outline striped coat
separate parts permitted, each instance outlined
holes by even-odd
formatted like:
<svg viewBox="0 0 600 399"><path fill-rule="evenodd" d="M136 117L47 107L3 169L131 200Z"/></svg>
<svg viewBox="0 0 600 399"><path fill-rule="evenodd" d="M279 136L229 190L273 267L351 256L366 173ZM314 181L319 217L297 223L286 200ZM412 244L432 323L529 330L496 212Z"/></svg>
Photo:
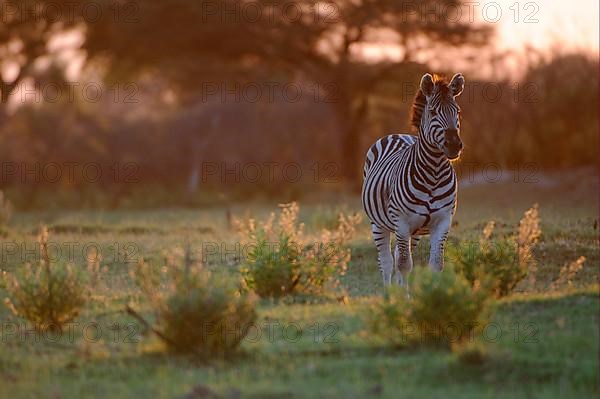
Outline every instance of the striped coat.
<svg viewBox="0 0 600 399"><path fill-rule="evenodd" d="M371 221L374 239L378 250L379 267L385 284L390 284L394 263L400 273L396 273L396 281L401 285L412 268L411 241L415 244L419 236L425 234L431 234L430 266L434 270L443 270L443 249L456 207L457 181L451 161L458 158L463 147L459 136L460 120L460 110L455 100L464 87L464 78L458 73L449 83L440 77L427 74L421 79L421 86L413 104L412 115L413 126L418 130L418 135L394 134L379 139L368 150L364 167L364 180L362 192L362 199L364 210ZM391 232L396 236L395 257L391 257L390 240Z"/></svg>

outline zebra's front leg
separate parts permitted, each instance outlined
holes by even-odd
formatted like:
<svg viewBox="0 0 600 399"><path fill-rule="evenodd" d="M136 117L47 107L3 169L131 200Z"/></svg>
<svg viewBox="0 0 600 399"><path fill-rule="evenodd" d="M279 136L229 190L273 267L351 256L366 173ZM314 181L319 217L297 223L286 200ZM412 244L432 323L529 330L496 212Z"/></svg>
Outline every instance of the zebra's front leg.
<svg viewBox="0 0 600 399"><path fill-rule="evenodd" d="M390 245L390 232L372 223L372 228L373 238L378 251L378 261L379 269L382 275L384 286L389 286L391 283L391 279L393 268L393 262Z"/></svg>
<svg viewBox="0 0 600 399"><path fill-rule="evenodd" d="M444 249L451 223L452 215L446 215L435 221L437 222L430 227L430 249L429 266L432 271L439 272L443 270L444 266Z"/></svg>
<svg viewBox="0 0 600 399"><path fill-rule="evenodd" d="M411 235L407 232L401 231L397 231L396 234L395 259L397 271L396 276L396 281L400 286L405 286L408 293L408 276L413 267L413 263L411 249Z"/></svg>

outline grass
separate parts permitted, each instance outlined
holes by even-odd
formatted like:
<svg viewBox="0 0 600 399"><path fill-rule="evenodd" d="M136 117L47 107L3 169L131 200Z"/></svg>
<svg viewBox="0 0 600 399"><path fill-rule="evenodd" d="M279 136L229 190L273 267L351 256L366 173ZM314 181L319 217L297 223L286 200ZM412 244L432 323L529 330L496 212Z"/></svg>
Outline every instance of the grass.
<svg viewBox="0 0 600 399"><path fill-rule="evenodd" d="M51 228L51 239L65 248L67 243L77 242L81 245L72 253L77 264L85 265L83 246L92 243L101 249L103 274L70 337L69 328L61 337L37 334L0 304L0 397L54 397L59 398L116 397L196 398L207 397L238 398L362 398L366 397L397 398L432 397L491 398L570 397L595 398L600 393L598 355L599 275L598 230L593 228L597 216L597 186L573 187L570 181L567 187L542 188L524 184L489 185L462 190L451 238L476 239L487 221L495 218L498 229L515 227L521 214L535 202L539 202L543 235L534 255L538 263L536 286L517 288L517 292L499 301L491 325L476 340L484 342L487 351L483 362L466 363L456 353L419 348L390 348L368 335L363 314L382 293L381 280L377 271L375 250L370 240L366 220L352 244L352 260L342 282L351 298L347 304L330 301L315 303L292 303L275 300L262 300L258 308L257 328L243 342L241 352L232 357L206 362L191 356L170 356L159 340L121 310L129 303L152 321L152 310L135 289L128 274L130 261L141 255L147 260L160 262L169 256L182 256L172 248L182 247L189 241L198 258L202 248L210 252L208 267L226 267L233 270L239 259L233 245L235 238L228 226L225 209L174 209L128 212L63 211L14 214L3 238L0 268L11 271L20 266L35 246L35 230L41 221ZM358 198L345 197L330 205L322 202L302 203L300 219L306 223L306 230L315 232L331 223L333 209L360 210ZM588 259L571 286L549 292L550 283L559 276L561 267L583 255ZM231 206L233 215L266 215L276 203ZM422 240L415 254L416 268L427 263L427 240ZM16 249L6 243L24 245Z"/></svg>

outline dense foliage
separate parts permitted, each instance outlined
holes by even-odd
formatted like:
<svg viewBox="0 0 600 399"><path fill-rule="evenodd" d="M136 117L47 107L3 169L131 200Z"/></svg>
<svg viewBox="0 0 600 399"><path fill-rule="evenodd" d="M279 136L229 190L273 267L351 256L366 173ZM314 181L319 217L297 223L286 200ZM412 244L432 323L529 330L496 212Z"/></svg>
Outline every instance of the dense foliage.
<svg viewBox="0 0 600 399"><path fill-rule="evenodd" d="M339 286L339 277L345 274L350 255L348 240L354 235L355 229L360 220L360 216L340 214L337 227L331 230L323 229L319 235L311 236L304 233L303 226L298 220L299 206L295 203L283 205L277 219L273 213L268 220L258 224L252 219L240 224L243 242L251 249L242 271L248 285L262 297L278 297L295 294L319 295L336 290Z"/></svg>
<svg viewBox="0 0 600 399"><path fill-rule="evenodd" d="M378 301L369 311L370 326L373 333L396 345L417 344L449 347L474 339L474 334L482 330L490 318L489 293L485 290L473 287L466 279L449 268L438 274L424 268L417 270L411 285L411 298L407 297L405 289L394 287L387 291L383 300Z"/></svg>
<svg viewBox="0 0 600 399"><path fill-rule="evenodd" d="M133 278L142 291L144 300L152 304L157 320L155 330L170 350L177 353L192 353L205 358L228 355L236 351L256 320L255 297L252 293L242 292L240 284L233 277L222 274L214 274L191 262L187 254L184 263L157 267L141 260L132 271Z"/></svg>
<svg viewBox="0 0 600 399"><path fill-rule="evenodd" d="M528 276L530 285L534 285L537 266L532 252L541 235L540 221L538 206L537 203L524 213L515 234L502 234L494 236L495 222L491 221L487 223L478 241L463 241L449 247L449 255L457 272L461 274L474 286L482 286L496 296L501 297L510 294L523 279Z"/></svg>

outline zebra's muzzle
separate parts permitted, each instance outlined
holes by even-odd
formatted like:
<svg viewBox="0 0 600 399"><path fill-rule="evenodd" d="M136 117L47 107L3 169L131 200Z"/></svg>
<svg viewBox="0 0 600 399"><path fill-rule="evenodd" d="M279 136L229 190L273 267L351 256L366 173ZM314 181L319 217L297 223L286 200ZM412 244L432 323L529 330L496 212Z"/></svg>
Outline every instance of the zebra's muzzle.
<svg viewBox="0 0 600 399"><path fill-rule="evenodd" d="M453 160L459 157L461 152L463 148L463 144L458 134L458 129L446 129L444 133L444 152L448 159Z"/></svg>

